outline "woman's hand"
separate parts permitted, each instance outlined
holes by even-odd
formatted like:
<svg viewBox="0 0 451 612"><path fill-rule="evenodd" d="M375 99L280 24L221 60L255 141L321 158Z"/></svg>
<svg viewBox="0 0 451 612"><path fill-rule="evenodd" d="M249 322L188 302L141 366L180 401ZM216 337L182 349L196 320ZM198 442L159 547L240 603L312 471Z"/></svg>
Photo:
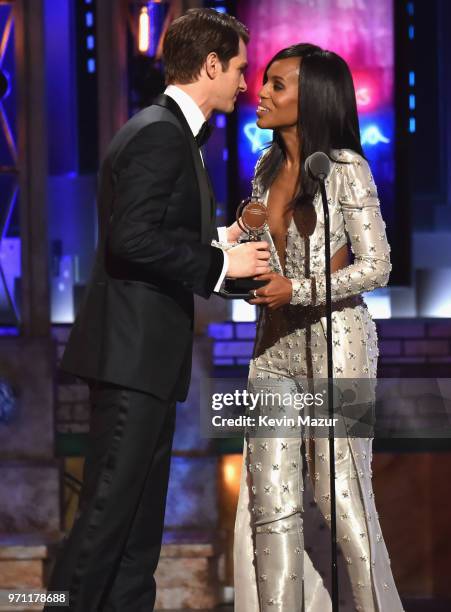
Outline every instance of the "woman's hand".
<svg viewBox="0 0 451 612"><path fill-rule="evenodd" d="M256 290L255 291L257 297L249 300L249 304L257 304L264 305L273 310L277 309L286 304L290 303L292 295L292 285L291 281L285 277L274 272L269 272L271 273L262 274L256 277L255 280L269 281L267 285Z"/></svg>
<svg viewBox="0 0 451 612"><path fill-rule="evenodd" d="M232 224L232 225L226 228L226 232L227 240L228 243L233 243L237 242L239 237L240 237L243 232L236 221Z"/></svg>

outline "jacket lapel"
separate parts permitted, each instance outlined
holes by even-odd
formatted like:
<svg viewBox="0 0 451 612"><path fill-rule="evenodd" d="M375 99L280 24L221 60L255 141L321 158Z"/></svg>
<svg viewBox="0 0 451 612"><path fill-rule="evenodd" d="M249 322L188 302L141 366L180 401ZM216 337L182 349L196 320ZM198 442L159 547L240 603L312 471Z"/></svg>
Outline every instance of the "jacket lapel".
<svg viewBox="0 0 451 612"><path fill-rule="evenodd" d="M201 242L208 245L211 241L212 211L211 196L206 169L204 168L198 146L189 126L180 108L174 100L170 97L162 94L155 100L154 104L161 106L169 110L178 120L182 127L190 147L192 158L197 179L200 196L201 208Z"/></svg>

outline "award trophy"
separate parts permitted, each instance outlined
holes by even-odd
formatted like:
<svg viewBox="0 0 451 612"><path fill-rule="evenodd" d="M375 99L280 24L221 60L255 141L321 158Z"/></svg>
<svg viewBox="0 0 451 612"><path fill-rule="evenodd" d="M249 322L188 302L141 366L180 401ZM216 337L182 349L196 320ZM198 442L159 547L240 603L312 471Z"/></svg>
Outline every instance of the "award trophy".
<svg viewBox="0 0 451 612"><path fill-rule="evenodd" d="M236 219L239 226L243 232L247 234L246 238L240 239L240 243L254 241L259 241L267 228L267 211L266 207L259 198L252 196L241 202L236 213ZM251 292L255 289L265 286L268 281L260 281L250 277L248 278L231 279L226 278L224 282L224 287L220 292L221 296L228 299L252 299Z"/></svg>

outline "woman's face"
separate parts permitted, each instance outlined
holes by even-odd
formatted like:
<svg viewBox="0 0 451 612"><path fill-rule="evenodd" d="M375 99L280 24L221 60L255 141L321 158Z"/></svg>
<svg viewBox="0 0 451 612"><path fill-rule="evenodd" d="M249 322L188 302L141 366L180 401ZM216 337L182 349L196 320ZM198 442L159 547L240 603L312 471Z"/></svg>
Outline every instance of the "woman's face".
<svg viewBox="0 0 451 612"><path fill-rule="evenodd" d="M259 92L259 104L257 108L257 126L262 129L272 129L290 127L296 125L298 120L298 105L300 58L287 58L273 62L267 72L267 80Z"/></svg>

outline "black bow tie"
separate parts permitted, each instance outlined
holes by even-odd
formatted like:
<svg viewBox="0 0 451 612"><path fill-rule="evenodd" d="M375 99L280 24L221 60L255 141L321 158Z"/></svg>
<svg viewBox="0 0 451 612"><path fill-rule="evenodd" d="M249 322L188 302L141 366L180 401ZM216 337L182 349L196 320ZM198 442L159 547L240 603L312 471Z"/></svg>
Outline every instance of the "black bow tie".
<svg viewBox="0 0 451 612"><path fill-rule="evenodd" d="M213 128L206 120L201 127L198 133L195 138L199 148L203 146L208 140L211 135Z"/></svg>

